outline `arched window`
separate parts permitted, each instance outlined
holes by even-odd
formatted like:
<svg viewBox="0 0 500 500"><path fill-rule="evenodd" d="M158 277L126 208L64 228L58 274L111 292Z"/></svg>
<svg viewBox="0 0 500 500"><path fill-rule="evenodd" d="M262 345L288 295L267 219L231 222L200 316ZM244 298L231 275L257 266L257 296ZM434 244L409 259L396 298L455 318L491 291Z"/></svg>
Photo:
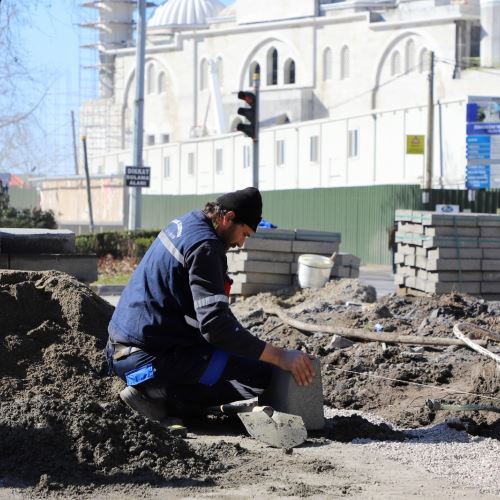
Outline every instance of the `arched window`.
<svg viewBox="0 0 500 500"><path fill-rule="evenodd" d="M153 64L152 63L148 65L147 74L147 93L150 94L154 92L155 88L155 68Z"/></svg>
<svg viewBox="0 0 500 500"><path fill-rule="evenodd" d="M326 80L330 80L332 77L332 51L329 47L324 50L323 55L323 79Z"/></svg>
<svg viewBox="0 0 500 500"><path fill-rule="evenodd" d="M406 72L410 72L415 70L415 42L411 39L407 41L405 51L405 70Z"/></svg>
<svg viewBox="0 0 500 500"><path fill-rule="evenodd" d="M294 84L296 81L296 70L295 63L293 59L289 59L285 62L284 69L284 83L287 84Z"/></svg>
<svg viewBox="0 0 500 500"><path fill-rule="evenodd" d="M255 61L251 63L249 69L249 80L248 84L250 88L251 87L253 86L253 76L256 72L260 74L260 66L258 62Z"/></svg>
<svg viewBox="0 0 500 500"><path fill-rule="evenodd" d="M206 59L203 59L200 64L200 68L199 85L200 90L205 90L208 86L208 64Z"/></svg>
<svg viewBox="0 0 500 500"><path fill-rule="evenodd" d="M350 52L348 47L344 46L341 51L340 70L340 77L341 79L345 79L349 78L350 74Z"/></svg>
<svg viewBox="0 0 500 500"><path fill-rule="evenodd" d="M392 53L391 60L391 75L393 76L397 75L401 73L401 57L399 51L395 51Z"/></svg>
<svg viewBox="0 0 500 500"><path fill-rule="evenodd" d="M422 73L429 70L429 53L427 49L423 48L420 52L419 57L419 72Z"/></svg>
<svg viewBox="0 0 500 500"><path fill-rule="evenodd" d="M166 90L166 77L164 72L163 71L159 73L158 80L158 92L160 93L164 93Z"/></svg>
<svg viewBox="0 0 500 500"><path fill-rule="evenodd" d="M267 85L277 85L278 81L278 53L275 48L271 48L268 52L267 57Z"/></svg>
<svg viewBox="0 0 500 500"><path fill-rule="evenodd" d="M224 81L224 68L223 61L222 57L218 57L216 61L217 77L218 75L219 85L223 87Z"/></svg>

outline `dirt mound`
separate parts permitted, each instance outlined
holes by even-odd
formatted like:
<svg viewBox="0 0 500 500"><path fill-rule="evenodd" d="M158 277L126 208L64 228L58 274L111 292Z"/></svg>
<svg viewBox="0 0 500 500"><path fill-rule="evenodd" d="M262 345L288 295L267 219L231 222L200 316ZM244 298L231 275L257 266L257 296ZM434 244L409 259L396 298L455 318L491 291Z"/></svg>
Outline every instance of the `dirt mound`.
<svg viewBox="0 0 500 500"><path fill-rule="evenodd" d="M224 469L224 461L217 458L235 453L233 445L222 444L196 451L181 439L170 435L159 426L135 414L119 401L117 380L107 377L107 368L103 351L107 338L107 325L114 309L86 287L64 273L0 271L0 450L0 477L3 485L12 484L55 490L71 485L77 487L88 484L127 482L159 482L176 478L204 477Z"/></svg>
<svg viewBox="0 0 500 500"><path fill-rule="evenodd" d="M361 298L373 296L369 287L365 291L358 280L330 281L325 288L317 290L302 290L295 293L261 294L236 303L232 309L246 327L261 338L285 347L302 349L321 358L325 404L333 408L369 411L381 416L397 425L415 427L426 425L437 419L441 421L452 414L444 412L432 413L425 403L427 399L438 399L444 402L493 404L500 407L500 375L495 362L463 346L412 346L404 344L383 344L376 342L348 342L342 349L332 342L332 335L321 331L320 326L317 333L302 332L282 323L280 319L264 312L270 306L278 306L292 318L310 324L326 324L331 326L363 329L370 333L382 328L386 332L427 337L454 337L452 330L457 321L472 323L499 332L499 305L458 293L431 297L408 297L388 296L377 302L361 303ZM467 414L485 426L489 436L494 437L498 426L490 426L499 415L491 412L475 412ZM500 343L493 343L488 348L500 353Z"/></svg>

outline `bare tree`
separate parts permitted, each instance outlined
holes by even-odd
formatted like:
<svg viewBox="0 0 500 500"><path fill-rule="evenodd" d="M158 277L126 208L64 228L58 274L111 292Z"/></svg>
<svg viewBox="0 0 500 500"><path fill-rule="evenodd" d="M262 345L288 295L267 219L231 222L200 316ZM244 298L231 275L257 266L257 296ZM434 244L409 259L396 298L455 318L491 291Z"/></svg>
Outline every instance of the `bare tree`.
<svg viewBox="0 0 500 500"><path fill-rule="evenodd" d="M47 0L0 0L0 52L2 56L0 60L0 157L2 161L0 169L5 170L26 172L34 165L39 165L41 156L35 145L39 142L36 137L43 132L36 116L36 111L43 102L48 90L48 85L42 74L37 74L33 69L29 69L26 63L27 49L23 47L20 32L21 27L30 25L33 9L37 6L48 6ZM30 88L30 96L25 95L25 88Z"/></svg>

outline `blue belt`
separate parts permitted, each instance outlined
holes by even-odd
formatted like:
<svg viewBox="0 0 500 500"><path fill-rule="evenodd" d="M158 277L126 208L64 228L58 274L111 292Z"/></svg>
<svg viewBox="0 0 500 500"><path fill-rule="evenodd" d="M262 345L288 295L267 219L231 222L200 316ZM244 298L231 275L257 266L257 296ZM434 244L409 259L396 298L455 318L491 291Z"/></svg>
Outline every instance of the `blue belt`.
<svg viewBox="0 0 500 500"><path fill-rule="evenodd" d="M204 385L211 386L217 382L221 376L226 366L229 357L228 353L220 350L213 351L213 353L207 367L201 376L199 382Z"/></svg>

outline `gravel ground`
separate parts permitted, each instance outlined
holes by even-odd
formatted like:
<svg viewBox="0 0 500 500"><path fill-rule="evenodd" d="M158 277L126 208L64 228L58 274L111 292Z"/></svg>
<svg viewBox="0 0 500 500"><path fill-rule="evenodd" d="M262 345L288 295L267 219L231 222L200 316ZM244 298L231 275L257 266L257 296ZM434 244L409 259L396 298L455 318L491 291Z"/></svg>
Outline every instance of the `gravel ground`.
<svg viewBox="0 0 500 500"><path fill-rule="evenodd" d="M488 493L500 496L500 442L495 439L472 436L463 430L455 430L445 423L441 423L417 429L399 429L408 437L404 442L390 441L375 441L367 439L356 439L351 442L366 447L368 453L376 452L391 460L413 467L420 467L438 477L445 478L459 487L472 487L483 493ZM358 415L375 424L391 424L379 417L368 413L349 410L338 410L325 407L325 418Z"/></svg>

